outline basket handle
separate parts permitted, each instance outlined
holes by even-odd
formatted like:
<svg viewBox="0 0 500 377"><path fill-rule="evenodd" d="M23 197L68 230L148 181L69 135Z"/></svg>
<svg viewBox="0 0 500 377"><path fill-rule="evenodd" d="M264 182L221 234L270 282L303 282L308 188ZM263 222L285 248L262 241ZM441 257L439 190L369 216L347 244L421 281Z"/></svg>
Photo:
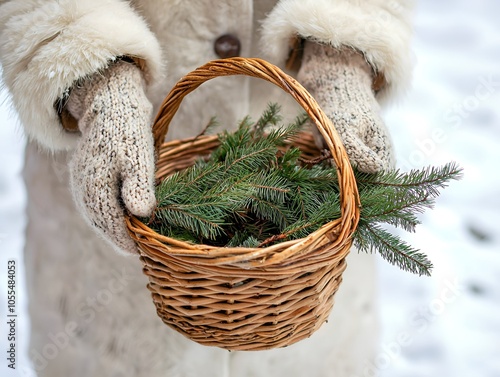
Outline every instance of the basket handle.
<svg viewBox="0 0 500 377"><path fill-rule="evenodd" d="M205 82L214 78L223 76L244 75L260 78L276 85L288 93L303 107L322 135L328 146L336 164L341 196L341 206L342 218L345 222L349 218L355 223L350 225L355 227L359 218L359 196L353 171L346 152L341 140L331 121L321 109L315 100L300 83L277 67L262 59L237 57L211 61L191 72L178 81L164 100L154 121L153 130L156 151L160 148L168 131L170 123L179 108L183 98Z"/></svg>

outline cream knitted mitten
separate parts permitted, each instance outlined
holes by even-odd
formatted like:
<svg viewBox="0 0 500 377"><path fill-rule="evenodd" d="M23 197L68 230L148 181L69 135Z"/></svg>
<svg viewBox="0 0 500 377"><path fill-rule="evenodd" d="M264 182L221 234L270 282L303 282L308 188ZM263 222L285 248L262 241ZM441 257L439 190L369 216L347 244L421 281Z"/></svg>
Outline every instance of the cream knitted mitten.
<svg viewBox="0 0 500 377"><path fill-rule="evenodd" d="M70 182L76 205L90 225L120 252L137 253L137 248L127 232L124 220L124 206L132 213L139 216L149 216L155 206L154 183L154 150L151 124L152 106L145 95L142 73L135 65L120 60L104 71L95 75L73 89L68 100L67 109L77 120L82 136L70 162Z"/></svg>
<svg viewBox="0 0 500 377"><path fill-rule="evenodd" d="M380 108L372 89L372 73L371 68L362 55L351 49L347 48L336 49L330 46L310 42L306 42L302 64L298 74L298 79L314 97L327 116L331 119L343 142L352 165L364 172L373 173L392 167L394 163L391 138L380 116ZM324 148L324 142L320 134L316 132L316 141L319 147Z"/></svg>

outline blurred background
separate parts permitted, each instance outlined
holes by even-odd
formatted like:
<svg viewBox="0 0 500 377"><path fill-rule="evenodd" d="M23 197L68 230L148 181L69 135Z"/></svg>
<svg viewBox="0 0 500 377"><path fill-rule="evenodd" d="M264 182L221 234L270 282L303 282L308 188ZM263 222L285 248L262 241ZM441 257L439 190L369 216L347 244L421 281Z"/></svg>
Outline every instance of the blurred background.
<svg viewBox="0 0 500 377"><path fill-rule="evenodd" d="M374 362L366 365L364 376L405 377L450 376L457 377L500 377L500 178L498 174L500 159L500 2L493 0L440 0L422 0L416 2L414 50L416 65L412 89L399 105L386 110L385 119L392 133L400 168L404 170L455 161L464 168L464 179L451 184L438 199L436 208L421 216L423 223L414 234L400 234L407 242L427 253L435 267L431 278L414 276L388 264L379 257L379 278L380 314L383 328L380 350ZM8 108L3 90L0 94L0 282L6 282L7 260L15 258L18 268L18 331L20 335L18 358L20 376L32 376L27 358L28 325L22 251L23 243L25 194L20 173L23 161L24 140L15 116ZM6 283L0 283L0 355L6 350ZM5 370L6 358L1 355L0 370Z"/></svg>
<svg viewBox="0 0 500 377"><path fill-rule="evenodd" d="M461 1L417 1L414 48L417 58L412 90L402 105L387 112L386 120L392 132L400 168L407 170L425 165L438 165L454 160L464 168L464 179L452 183L438 199L436 208L422 216L423 225L418 227L416 234L404 235L405 239L430 257L435 267L431 278L412 276L380 261L380 310L384 327L379 369L380 376L400 377L431 376L474 376L489 377L500 376L500 178L498 174L500 155L500 1ZM398 338L406 340L407 335L410 341L397 342Z"/></svg>

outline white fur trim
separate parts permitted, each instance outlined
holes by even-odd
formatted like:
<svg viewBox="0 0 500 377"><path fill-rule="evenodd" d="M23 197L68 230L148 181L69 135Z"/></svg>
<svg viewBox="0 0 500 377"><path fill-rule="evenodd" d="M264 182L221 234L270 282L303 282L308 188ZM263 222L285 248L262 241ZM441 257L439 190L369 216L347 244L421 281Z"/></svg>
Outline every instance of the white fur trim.
<svg viewBox="0 0 500 377"><path fill-rule="evenodd" d="M159 80L161 73L161 54L159 44L142 18L131 9L127 2L116 0L55 1L39 0L13 0L0 6L0 57L3 70L3 79L11 94L13 103L23 124L28 137L36 141L49 150L68 150L74 147L79 136L65 131L62 127L57 113L53 105L76 80L94 73L104 68L116 57L125 55L140 59L145 63L144 68L146 81L151 84Z"/></svg>
<svg viewBox="0 0 500 377"><path fill-rule="evenodd" d="M262 45L267 58L280 65L284 64L289 54L291 41L298 37L332 45L333 47L349 46L362 52L369 63L379 72L384 73L386 85L378 94L378 100L385 100L400 94L410 85L413 58L410 49L411 32L410 19L411 1L365 0L281 0L263 23Z"/></svg>

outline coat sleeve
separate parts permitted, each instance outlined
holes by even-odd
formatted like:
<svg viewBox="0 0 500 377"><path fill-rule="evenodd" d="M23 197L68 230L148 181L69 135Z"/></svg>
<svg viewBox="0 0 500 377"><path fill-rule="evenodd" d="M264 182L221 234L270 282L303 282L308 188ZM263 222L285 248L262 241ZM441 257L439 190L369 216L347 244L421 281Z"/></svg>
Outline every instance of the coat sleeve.
<svg viewBox="0 0 500 377"><path fill-rule="evenodd" d="M143 70L147 84L151 85L158 81L162 71L160 47L156 38L149 29L145 22L130 6L127 1L115 0L0 0L0 61L2 68L4 84L10 92L10 98L14 107L17 111L27 136L49 150L68 150L74 148L79 134L67 132L62 127L60 117L55 105L76 81L106 68L111 61L124 56L134 59Z"/></svg>
<svg viewBox="0 0 500 377"><path fill-rule="evenodd" d="M270 60L282 66L288 58L298 39L304 39L332 45L333 47L348 46L362 52L376 74L379 89L377 93L377 99L382 102L402 94L410 84L413 61L410 45L412 35L411 18L412 1L406 0L281 0L263 22L262 41L265 56Z"/></svg>

